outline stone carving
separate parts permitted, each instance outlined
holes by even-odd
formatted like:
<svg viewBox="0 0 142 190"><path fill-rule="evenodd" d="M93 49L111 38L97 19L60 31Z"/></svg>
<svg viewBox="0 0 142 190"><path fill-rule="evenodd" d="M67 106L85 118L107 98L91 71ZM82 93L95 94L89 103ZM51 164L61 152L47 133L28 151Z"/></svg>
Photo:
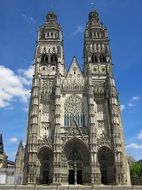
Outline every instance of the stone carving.
<svg viewBox="0 0 142 190"><path fill-rule="evenodd" d="M105 90L104 86L104 82L102 81L96 81L98 82L94 81L93 80L94 92L96 94L104 94Z"/></svg>
<svg viewBox="0 0 142 190"><path fill-rule="evenodd" d="M98 121L98 127L100 128L104 128L104 122L100 121Z"/></svg>
<svg viewBox="0 0 142 190"><path fill-rule="evenodd" d="M111 144L104 132L102 134L101 133L97 139L97 142L98 148L104 146L111 147Z"/></svg>
<svg viewBox="0 0 142 190"><path fill-rule="evenodd" d="M97 111L99 112L103 112L104 110L103 104L97 104Z"/></svg>
<svg viewBox="0 0 142 190"><path fill-rule="evenodd" d="M42 112L43 114L48 113L49 113L49 105L47 104L43 104L42 107Z"/></svg>
<svg viewBox="0 0 142 190"><path fill-rule="evenodd" d="M50 100L50 96L52 92L52 90L53 82L50 80L48 80L44 79L42 84L41 91L41 100L44 102L46 102Z"/></svg>
<svg viewBox="0 0 142 190"><path fill-rule="evenodd" d="M68 136L71 136L69 135L73 136L82 135L79 129L74 125L72 128L71 126L68 132Z"/></svg>
<svg viewBox="0 0 142 190"><path fill-rule="evenodd" d="M50 147L51 148L52 148L52 144L50 139L45 135L46 136L44 136L38 140L38 149L41 149L41 147L46 146Z"/></svg>

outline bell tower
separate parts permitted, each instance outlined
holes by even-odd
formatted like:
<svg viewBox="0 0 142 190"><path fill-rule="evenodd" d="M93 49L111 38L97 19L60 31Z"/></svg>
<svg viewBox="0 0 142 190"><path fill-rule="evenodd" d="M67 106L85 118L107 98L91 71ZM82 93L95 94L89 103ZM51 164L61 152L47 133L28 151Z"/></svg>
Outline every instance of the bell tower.
<svg viewBox="0 0 142 190"><path fill-rule="evenodd" d="M61 28L57 21L57 17L54 12L49 12L46 18L46 21L43 26L39 29L37 43L34 60L34 72L32 84L31 97L30 102L28 119L27 138L26 146L25 151L25 162L24 183L32 184L33 183L44 183L48 184L53 182L53 167L52 163L53 159L53 153L50 148L51 148L53 141L56 122L55 116L57 111L56 100L56 90L58 78L64 76L64 57L63 46L62 33ZM44 147L46 143L48 148L42 149L39 147ZM41 152L37 152L40 148ZM47 157L45 160L45 154Z"/></svg>
<svg viewBox="0 0 142 190"><path fill-rule="evenodd" d="M92 162L91 166L92 171L91 176L92 183L98 184L101 183L106 184L112 182L112 181L116 184L130 184L130 180L129 167L127 161L123 136L123 128L121 120L120 106L119 102L118 93L115 84L112 68L111 53L110 53L108 36L107 29L100 21L99 16L96 10L90 12L88 16L88 22L85 30L84 39L84 72L86 77L87 83L89 119L90 132L90 149L92 157L91 162ZM104 158L106 160L104 163Z"/></svg>
<svg viewBox="0 0 142 190"><path fill-rule="evenodd" d="M57 72L57 70L59 70L61 75L64 75L64 57L63 46L62 33L60 25L57 22L57 16L52 12L51 12L47 15L45 24L40 28L38 35L38 39L36 53L35 57L36 57L39 64L39 68L41 75L51 76L49 77L54 79Z"/></svg>
<svg viewBox="0 0 142 190"><path fill-rule="evenodd" d="M109 42L108 38L107 31L106 27L100 22L98 13L96 12L98 11L91 11L88 16L88 22L85 31L84 39L85 37L84 48L84 57L85 55L84 64L86 74L91 73L93 78L105 78L106 74L106 66L109 62L110 64L110 57Z"/></svg>

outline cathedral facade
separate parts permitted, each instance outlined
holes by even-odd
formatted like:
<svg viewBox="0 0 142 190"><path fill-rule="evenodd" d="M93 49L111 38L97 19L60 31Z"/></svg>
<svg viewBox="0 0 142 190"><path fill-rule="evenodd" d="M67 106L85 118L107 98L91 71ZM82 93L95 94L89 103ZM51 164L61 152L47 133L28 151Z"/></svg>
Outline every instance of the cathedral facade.
<svg viewBox="0 0 142 190"><path fill-rule="evenodd" d="M22 165L23 171L23 184L114 184L119 185L130 184L130 175L125 150L123 132L118 94L113 76L111 56L107 29L100 21L97 11L91 11L88 16L88 21L84 33L84 47L83 51L84 57L84 64L82 70L77 61L76 57L73 57L70 69L66 70L64 59L64 51L61 26L57 23L57 16L52 11L47 15L46 22L40 29L38 33L38 38L35 52L34 65L34 71L28 117L27 136L23 159ZM18 162L21 159L17 157ZM22 167L17 164L18 168Z"/></svg>

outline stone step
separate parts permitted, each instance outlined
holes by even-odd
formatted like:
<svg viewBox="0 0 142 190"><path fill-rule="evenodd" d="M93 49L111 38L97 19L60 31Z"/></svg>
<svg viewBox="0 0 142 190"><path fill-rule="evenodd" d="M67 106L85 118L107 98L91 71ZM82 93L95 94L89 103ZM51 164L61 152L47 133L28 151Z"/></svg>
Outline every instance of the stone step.
<svg viewBox="0 0 142 190"><path fill-rule="evenodd" d="M52 185L50 186L42 186L36 185L38 186L33 186L27 185L29 186L20 185L14 186L0 185L0 190L34 190L32 189L39 190L142 190L142 186L108 186L110 185L106 186L105 185L97 186L91 186L75 185L59 186Z"/></svg>

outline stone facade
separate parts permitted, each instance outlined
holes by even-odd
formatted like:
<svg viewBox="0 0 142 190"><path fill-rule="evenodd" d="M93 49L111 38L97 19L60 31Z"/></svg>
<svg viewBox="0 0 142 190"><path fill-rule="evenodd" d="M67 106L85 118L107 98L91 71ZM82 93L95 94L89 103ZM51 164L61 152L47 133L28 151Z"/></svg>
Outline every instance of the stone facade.
<svg viewBox="0 0 142 190"><path fill-rule="evenodd" d="M129 169L126 156L124 144L123 129L121 120L120 107L117 90L115 84L112 68L111 54L109 46L109 42L107 30L100 21L97 11L93 11L89 13L88 20L85 30L84 37L84 68L81 70L76 58L77 57L73 57L71 65L67 72L64 61L64 52L62 34L61 28L57 21L55 13L51 12L47 15L46 22L39 30L34 62L34 71L29 109L27 133L27 138L23 159L24 166L20 165L23 170L23 184L97 184L107 184L126 185L130 184L130 178Z"/></svg>

